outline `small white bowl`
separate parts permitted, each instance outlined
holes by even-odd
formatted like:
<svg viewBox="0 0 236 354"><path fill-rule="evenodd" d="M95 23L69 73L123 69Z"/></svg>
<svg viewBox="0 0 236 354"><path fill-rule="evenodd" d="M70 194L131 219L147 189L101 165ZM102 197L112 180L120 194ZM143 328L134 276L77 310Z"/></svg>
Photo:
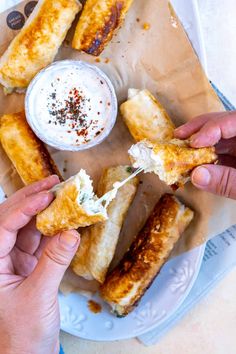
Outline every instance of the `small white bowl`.
<svg viewBox="0 0 236 354"><path fill-rule="evenodd" d="M53 147L60 150L79 151L91 148L99 144L107 138L115 124L117 116L117 99L114 88L110 80L105 73L95 66L82 61L65 60L55 62L38 73L32 81L29 86L26 93L25 104L26 117L29 124L40 140ZM83 130L74 129L73 117L81 123L80 116L73 115L70 110L63 123L60 118L61 106L62 102L68 102L68 94L72 88L80 90L85 102L81 112L86 112L86 117L92 122L88 127L89 137L85 137L81 133ZM51 110L55 105L59 105L55 111ZM68 128L68 124L72 124L73 128ZM87 123L87 118L81 121ZM85 139L84 143L78 140ZM63 95L67 92L67 96Z"/></svg>

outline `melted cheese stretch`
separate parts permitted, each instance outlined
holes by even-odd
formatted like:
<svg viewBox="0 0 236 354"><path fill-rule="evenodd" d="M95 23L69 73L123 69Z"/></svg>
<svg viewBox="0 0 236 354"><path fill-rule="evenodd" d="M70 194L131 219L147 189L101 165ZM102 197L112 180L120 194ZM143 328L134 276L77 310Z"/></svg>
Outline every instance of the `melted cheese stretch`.
<svg viewBox="0 0 236 354"><path fill-rule="evenodd" d="M111 202L116 196L119 189L130 180L139 174L143 169L138 169L122 182L118 182L114 183L112 190L108 192L100 198L96 196L93 190L92 181L88 175L86 174L85 170L81 169L78 174L70 178L65 182L59 184L52 188L51 191L57 194L60 189L62 189L65 183L73 183L76 185L78 193L76 201L78 205L80 205L88 215L101 214L107 217L107 208Z"/></svg>
<svg viewBox="0 0 236 354"><path fill-rule="evenodd" d="M144 168L139 168L134 172L129 176L129 177L124 180L120 182L115 182L113 185L113 189L105 194L105 195L98 200L99 203L104 203L105 201L105 208L109 205L111 201L115 198L117 193L119 189L123 186L129 181L135 177L144 170L142 169Z"/></svg>
<svg viewBox="0 0 236 354"><path fill-rule="evenodd" d="M164 166L163 160L162 160L161 156L154 153L153 149L153 145L145 141L143 141L132 146L129 151L129 154L133 160L133 167L137 168L141 167L144 171L145 173L152 172L153 172L159 175Z"/></svg>

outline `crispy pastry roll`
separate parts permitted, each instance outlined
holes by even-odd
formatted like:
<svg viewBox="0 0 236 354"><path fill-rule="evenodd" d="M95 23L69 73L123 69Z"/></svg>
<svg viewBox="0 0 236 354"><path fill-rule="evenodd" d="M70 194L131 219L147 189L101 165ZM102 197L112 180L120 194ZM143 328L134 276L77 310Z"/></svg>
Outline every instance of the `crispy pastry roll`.
<svg viewBox="0 0 236 354"><path fill-rule="evenodd" d="M37 5L23 28L13 40L6 51L0 59L0 82L10 93L14 88L21 89L26 88L31 80L40 70L48 65L52 62L70 27L76 15L82 7L78 0L39 0Z"/></svg>
<svg viewBox="0 0 236 354"><path fill-rule="evenodd" d="M101 283L103 283L107 272L114 255L121 229L129 208L132 202L138 187L138 178L136 177L125 184L118 192L115 199L110 204L107 210L108 218L105 222L96 224L81 231L81 243L72 263L72 270L78 275L90 280L95 279ZM126 166L116 166L104 170L98 186L97 195L100 197L112 189L113 184L118 181L124 181L130 174L130 167Z"/></svg>
<svg viewBox="0 0 236 354"><path fill-rule="evenodd" d="M96 56L100 55L107 43L111 40L115 30L120 27L133 1L134 0L87 0L77 25L72 44L73 48Z"/></svg>
<svg viewBox="0 0 236 354"><path fill-rule="evenodd" d="M120 106L120 111L127 126L130 132L133 137L137 142L146 139L152 142L154 142L159 139L160 140L168 140L173 138L173 134L175 127L167 113L163 107L157 99L147 90L128 89L128 100Z"/></svg>
<svg viewBox="0 0 236 354"><path fill-rule="evenodd" d="M58 185L53 189L55 193L55 199L49 206L49 207L37 215L36 221L36 225L38 229L43 235L52 236L62 231L74 229L81 227L89 226L98 222L105 221L107 218L107 213L106 209L94 193L91 179L83 169L78 174L64 182Z"/></svg>
<svg viewBox="0 0 236 354"><path fill-rule="evenodd" d="M116 268L109 274L101 288L101 295L105 301L110 304L114 313L120 317L127 315L138 303L157 275L167 259L176 243L185 229L187 228L193 218L194 214L190 209L186 207L174 196L166 194L160 200L154 209L146 224L134 241L130 248Z"/></svg>
<svg viewBox="0 0 236 354"><path fill-rule="evenodd" d="M18 113L5 115L0 118L0 141L6 153L16 169L23 182L27 185L47 177L53 174L57 174L60 178L62 180L60 173L57 168L48 151L44 145L32 131L26 120L24 111Z"/></svg>
<svg viewBox="0 0 236 354"><path fill-rule="evenodd" d="M217 159L214 147L200 148L198 149L190 147L188 141L186 141L175 139L166 142L160 141L154 144L147 141L140 142L132 146L129 151L129 154L135 168L140 167L144 169L144 172L153 172L158 175L160 179L168 185L179 187L185 184L190 178L191 171L196 167L203 164L215 163Z"/></svg>

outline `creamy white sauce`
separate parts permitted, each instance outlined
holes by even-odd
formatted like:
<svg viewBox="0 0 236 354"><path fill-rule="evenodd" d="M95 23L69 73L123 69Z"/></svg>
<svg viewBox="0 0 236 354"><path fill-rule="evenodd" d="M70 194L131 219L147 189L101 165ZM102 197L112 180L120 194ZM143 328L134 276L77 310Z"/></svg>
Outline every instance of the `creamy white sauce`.
<svg viewBox="0 0 236 354"><path fill-rule="evenodd" d="M30 93L29 112L32 117L33 114L33 126L48 143L54 141L58 145L65 145L78 146L88 144L92 141L98 139L104 132L107 128L114 113L114 103L110 88L105 79L95 70L92 67L80 65L63 65L62 61L62 66L58 65L53 66L44 72L42 76L37 80Z"/></svg>

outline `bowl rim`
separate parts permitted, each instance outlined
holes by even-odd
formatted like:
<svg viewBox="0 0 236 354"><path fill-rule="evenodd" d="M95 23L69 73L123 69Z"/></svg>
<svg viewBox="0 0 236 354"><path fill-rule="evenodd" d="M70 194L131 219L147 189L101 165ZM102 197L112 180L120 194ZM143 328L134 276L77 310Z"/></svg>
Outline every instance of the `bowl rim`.
<svg viewBox="0 0 236 354"><path fill-rule="evenodd" d="M28 87L26 92L25 99L25 109L26 119L31 128L37 137L46 144L59 150L66 151L83 151L89 149L98 145L102 143L110 134L116 122L118 113L118 103L116 93L113 85L110 79L105 72L93 64L88 63L82 60L73 60L68 59L56 61L39 71L37 75L33 78ZM56 141L47 137L43 134L43 130L38 128L36 116L32 112L30 105L30 100L32 91L34 90L42 76L49 71L53 70L55 67L62 66L78 66L78 65L91 70L95 72L101 79L105 81L110 93L111 107L111 116L108 121L102 133L96 138L87 143L79 145L63 144L61 141L60 143Z"/></svg>

